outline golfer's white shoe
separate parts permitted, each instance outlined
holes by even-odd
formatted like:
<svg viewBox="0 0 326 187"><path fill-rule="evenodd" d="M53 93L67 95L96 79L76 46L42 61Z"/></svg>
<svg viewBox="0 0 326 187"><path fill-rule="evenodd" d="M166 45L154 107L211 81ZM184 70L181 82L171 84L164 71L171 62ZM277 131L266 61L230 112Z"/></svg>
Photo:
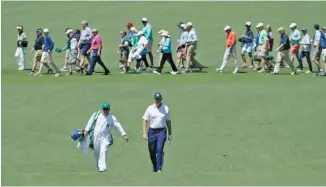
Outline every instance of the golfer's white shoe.
<svg viewBox="0 0 326 187"><path fill-rule="evenodd" d="M308 70L309 71L304 72L307 74L313 73L312 72Z"/></svg>
<svg viewBox="0 0 326 187"><path fill-rule="evenodd" d="M172 71L171 74L174 75L178 74L178 72Z"/></svg>
<svg viewBox="0 0 326 187"><path fill-rule="evenodd" d="M290 76L291 75L296 75L296 72L291 72Z"/></svg>

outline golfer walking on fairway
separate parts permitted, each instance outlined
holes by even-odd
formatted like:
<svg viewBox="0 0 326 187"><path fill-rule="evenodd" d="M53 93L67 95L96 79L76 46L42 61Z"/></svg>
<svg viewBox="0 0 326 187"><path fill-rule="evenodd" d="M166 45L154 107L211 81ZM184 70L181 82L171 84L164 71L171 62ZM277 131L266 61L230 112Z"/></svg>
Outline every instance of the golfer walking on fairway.
<svg viewBox="0 0 326 187"><path fill-rule="evenodd" d="M128 137L122 126L115 116L110 112L110 104L108 103L103 103L102 106L102 111L98 111L93 113L88 122L84 132L84 135L88 137L89 133L93 133L93 146L95 155L96 165L98 168L99 172L104 172L106 169L106 163L108 148L112 139L111 131L112 127L115 127L118 132L123 136L124 140L128 141Z"/></svg>
<svg viewBox="0 0 326 187"><path fill-rule="evenodd" d="M164 156L164 147L167 137L167 130L168 132L168 144L170 144L172 140L172 131L170 115L170 111L168 106L162 103L162 93L155 93L153 98L154 104L150 105L146 110L143 116L143 138L148 141L148 146L150 157L153 167L153 172L162 172ZM149 128L147 132L147 124L149 124Z"/></svg>

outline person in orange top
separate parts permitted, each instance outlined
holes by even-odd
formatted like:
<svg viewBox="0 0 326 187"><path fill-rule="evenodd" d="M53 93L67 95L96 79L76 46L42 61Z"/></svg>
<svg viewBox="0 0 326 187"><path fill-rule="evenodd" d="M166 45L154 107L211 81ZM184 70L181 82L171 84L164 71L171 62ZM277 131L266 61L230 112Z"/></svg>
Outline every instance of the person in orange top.
<svg viewBox="0 0 326 187"><path fill-rule="evenodd" d="M237 38L236 33L232 31L230 26L226 26L224 29L224 30L227 34L226 39L226 49L224 54L223 61L221 67L216 69L217 71L222 73L227 64L230 57L231 57L234 59L235 63L235 69L233 73L233 74L237 74L239 71L238 63L237 59L236 48Z"/></svg>

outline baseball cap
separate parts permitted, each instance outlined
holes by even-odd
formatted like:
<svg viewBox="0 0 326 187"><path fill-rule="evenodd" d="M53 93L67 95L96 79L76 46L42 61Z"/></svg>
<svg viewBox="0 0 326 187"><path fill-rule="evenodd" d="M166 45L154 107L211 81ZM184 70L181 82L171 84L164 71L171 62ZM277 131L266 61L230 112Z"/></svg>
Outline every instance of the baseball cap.
<svg viewBox="0 0 326 187"><path fill-rule="evenodd" d="M17 26L16 29L18 30L22 30L24 28L21 26Z"/></svg>
<svg viewBox="0 0 326 187"><path fill-rule="evenodd" d="M94 29L93 27L92 32L98 32L98 31L95 27Z"/></svg>
<svg viewBox="0 0 326 187"><path fill-rule="evenodd" d="M281 27L277 30L279 31L283 31L286 30L282 27Z"/></svg>
<svg viewBox="0 0 326 187"><path fill-rule="evenodd" d="M168 31L165 31L160 35L165 36L169 36L169 35Z"/></svg>
<svg viewBox="0 0 326 187"><path fill-rule="evenodd" d="M228 24L226 27L225 25L224 31L230 30L231 28Z"/></svg>
<svg viewBox="0 0 326 187"><path fill-rule="evenodd" d="M106 102L102 104L102 109L110 109L110 104Z"/></svg>
<svg viewBox="0 0 326 187"><path fill-rule="evenodd" d="M162 99L162 94L158 92L154 94L153 98L156 99Z"/></svg>
<svg viewBox="0 0 326 187"><path fill-rule="evenodd" d="M251 26L251 22L246 22L245 26L246 25L247 26Z"/></svg>
<svg viewBox="0 0 326 187"><path fill-rule="evenodd" d="M187 26L185 24L181 24L180 26L181 28L185 28Z"/></svg>
<svg viewBox="0 0 326 187"><path fill-rule="evenodd" d="M42 32L43 31L42 28L38 28L37 30L36 28L36 32Z"/></svg>
<svg viewBox="0 0 326 187"><path fill-rule="evenodd" d="M255 26L258 28L259 27L263 27L265 25L263 23L259 23Z"/></svg>
<svg viewBox="0 0 326 187"><path fill-rule="evenodd" d="M165 32L165 30L161 30L157 33L160 34L161 34Z"/></svg>
<svg viewBox="0 0 326 187"><path fill-rule="evenodd" d="M81 21L81 24L87 24L89 23L85 20Z"/></svg>
<svg viewBox="0 0 326 187"><path fill-rule="evenodd" d="M45 33L49 33L49 30L50 29L46 28L42 31Z"/></svg>
<svg viewBox="0 0 326 187"><path fill-rule="evenodd" d="M176 25L179 27L182 27L180 26L185 23L182 22L180 22Z"/></svg>
<svg viewBox="0 0 326 187"><path fill-rule="evenodd" d="M306 32L308 30L306 28L302 28L301 31Z"/></svg>
<svg viewBox="0 0 326 187"><path fill-rule="evenodd" d="M133 25L133 23L131 22L129 22L125 25L128 27L132 27Z"/></svg>
<svg viewBox="0 0 326 187"><path fill-rule="evenodd" d="M143 22L147 22L148 21L146 17L143 17L142 20Z"/></svg>
<svg viewBox="0 0 326 187"><path fill-rule="evenodd" d="M192 22L189 22L185 25L188 26L193 26Z"/></svg>
<svg viewBox="0 0 326 187"><path fill-rule="evenodd" d="M65 34L73 33L74 31L72 29L68 29Z"/></svg>
<svg viewBox="0 0 326 187"><path fill-rule="evenodd" d="M289 27L292 28L297 26L297 24L295 23L291 23Z"/></svg>

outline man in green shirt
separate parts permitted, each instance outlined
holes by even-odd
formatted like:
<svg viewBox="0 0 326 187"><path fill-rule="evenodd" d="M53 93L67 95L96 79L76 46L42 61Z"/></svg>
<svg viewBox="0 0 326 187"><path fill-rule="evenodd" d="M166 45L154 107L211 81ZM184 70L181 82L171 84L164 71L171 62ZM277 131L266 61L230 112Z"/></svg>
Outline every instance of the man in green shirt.
<svg viewBox="0 0 326 187"><path fill-rule="evenodd" d="M262 69L259 71L257 72L261 73L265 72L266 67L265 67L266 62L265 58L267 50L267 39L268 41L267 33L264 29L264 27L263 23L259 23L256 27L258 28L259 34L258 45L257 50L258 54L258 58L261 59L262 65Z"/></svg>

